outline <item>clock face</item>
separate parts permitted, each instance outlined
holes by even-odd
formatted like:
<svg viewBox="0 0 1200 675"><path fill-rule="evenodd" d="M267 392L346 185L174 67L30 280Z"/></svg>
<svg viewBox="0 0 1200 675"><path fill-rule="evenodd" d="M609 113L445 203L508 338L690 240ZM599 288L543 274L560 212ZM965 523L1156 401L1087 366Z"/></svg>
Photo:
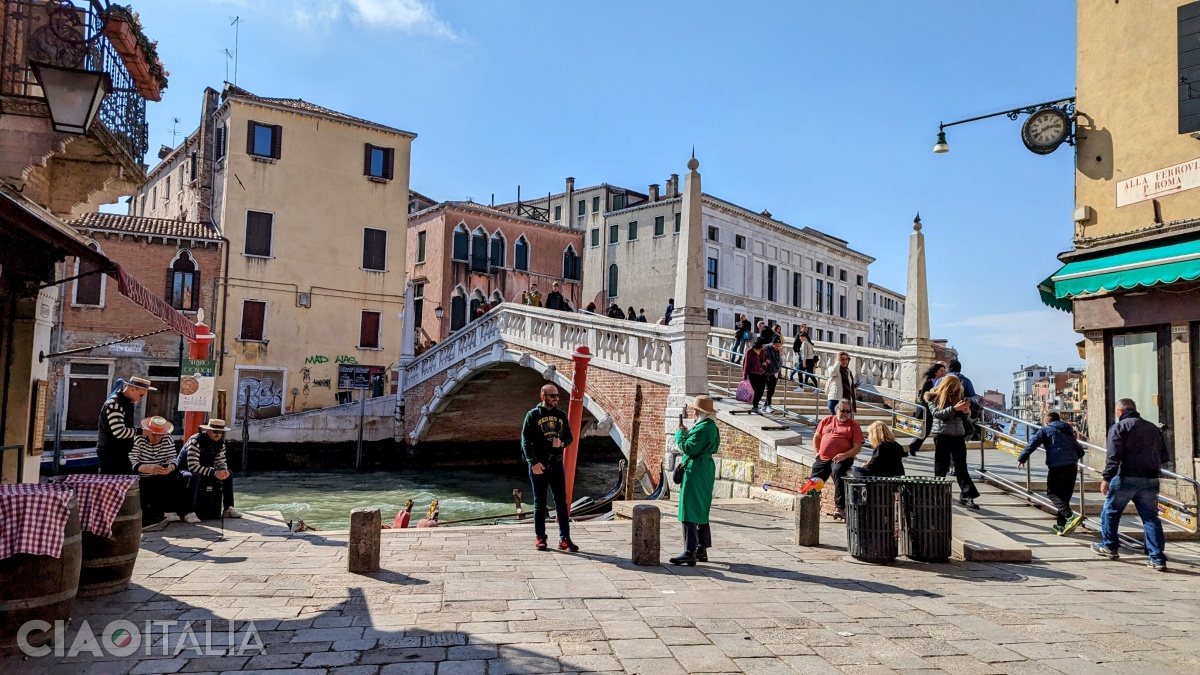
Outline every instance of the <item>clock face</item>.
<svg viewBox="0 0 1200 675"><path fill-rule="evenodd" d="M1047 108L1033 113L1026 121L1022 129L1022 139L1028 149L1039 154L1047 154L1054 151L1060 144L1066 140L1070 132L1070 121L1066 114L1057 109Z"/></svg>

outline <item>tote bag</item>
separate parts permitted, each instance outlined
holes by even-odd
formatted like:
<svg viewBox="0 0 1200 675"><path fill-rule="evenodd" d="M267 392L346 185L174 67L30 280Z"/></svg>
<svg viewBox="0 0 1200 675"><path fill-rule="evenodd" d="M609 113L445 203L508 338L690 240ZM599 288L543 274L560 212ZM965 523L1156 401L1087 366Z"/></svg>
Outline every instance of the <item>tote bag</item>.
<svg viewBox="0 0 1200 675"><path fill-rule="evenodd" d="M736 393L736 400L749 403L753 400L753 388L749 380L750 379L743 379L739 384Z"/></svg>

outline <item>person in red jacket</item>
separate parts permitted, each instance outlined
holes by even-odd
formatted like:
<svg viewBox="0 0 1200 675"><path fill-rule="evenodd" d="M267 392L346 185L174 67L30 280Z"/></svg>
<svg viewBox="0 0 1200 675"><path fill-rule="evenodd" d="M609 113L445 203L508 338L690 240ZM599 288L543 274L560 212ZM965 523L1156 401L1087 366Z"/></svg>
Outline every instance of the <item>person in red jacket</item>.
<svg viewBox="0 0 1200 675"><path fill-rule="evenodd" d="M759 337L755 341L750 349L746 351L743 363L743 379L749 379L753 390L752 413L759 414L759 403L763 395L766 383L766 361L767 357L764 350L765 342Z"/></svg>

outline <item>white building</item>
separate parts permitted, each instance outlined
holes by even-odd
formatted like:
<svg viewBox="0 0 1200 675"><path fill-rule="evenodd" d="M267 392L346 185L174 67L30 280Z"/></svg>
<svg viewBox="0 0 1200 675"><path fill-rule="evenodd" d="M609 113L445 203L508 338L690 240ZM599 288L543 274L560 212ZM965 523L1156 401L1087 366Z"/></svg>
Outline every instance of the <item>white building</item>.
<svg viewBox="0 0 1200 675"><path fill-rule="evenodd" d="M901 294L874 283L869 283L870 301L868 312L870 319L870 333L867 346L877 348L899 350L903 336L905 295Z"/></svg>
<svg viewBox="0 0 1200 675"><path fill-rule="evenodd" d="M1035 383L1051 374L1053 369L1047 366L1032 365L1023 367L1013 373L1014 383L1010 404L1013 416L1036 422L1039 418L1039 408L1035 403Z"/></svg>

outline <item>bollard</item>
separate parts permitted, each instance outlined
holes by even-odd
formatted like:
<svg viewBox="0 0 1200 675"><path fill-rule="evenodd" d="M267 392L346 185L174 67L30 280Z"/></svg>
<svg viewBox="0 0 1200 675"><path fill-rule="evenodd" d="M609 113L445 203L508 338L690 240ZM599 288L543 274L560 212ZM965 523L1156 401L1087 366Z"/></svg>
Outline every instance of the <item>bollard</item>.
<svg viewBox="0 0 1200 675"><path fill-rule="evenodd" d="M795 538L796 545L805 546L819 546L821 499L820 494L797 495L795 507L796 514L795 523L796 527Z"/></svg>
<svg viewBox="0 0 1200 675"><path fill-rule="evenodd" d="M632 562L639 566L658 566L660 562L660 527L661 513L658 507L647 504L641 504L633 507L632 514L633 525L632 532Z"/></svg>
<svg viewBox="0 0 1200 675"><path fill-rule="evenodd" d="M365 573L378 572L380 568L381 540L381 516L379 508L352 508L348 546L348 570L352 573Z"/></svg>

